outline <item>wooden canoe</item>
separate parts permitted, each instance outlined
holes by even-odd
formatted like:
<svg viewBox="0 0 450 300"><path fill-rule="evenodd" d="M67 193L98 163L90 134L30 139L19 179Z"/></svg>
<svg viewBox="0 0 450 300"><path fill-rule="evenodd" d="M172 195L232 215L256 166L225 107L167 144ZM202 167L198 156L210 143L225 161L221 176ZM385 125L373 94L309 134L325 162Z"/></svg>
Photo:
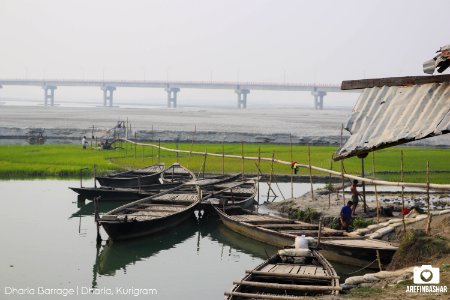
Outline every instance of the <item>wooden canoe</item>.
<svg viewBox="0 0 450 300"><path fill-rule="evenodd" d="M234 286L231 292L224 292L228 300L261 299L284 299L288 300L297 299L302 299L306 296L331 295L337 295L341 289L339 285L339 278L334 269L326 259L316 250L311 250L311 255L307 257L282 257L277 254L255 268L256 269L246 271L247 275L239 281L233 282Z"/></svg>
<svg viewBox="0 0 450 300"><path fill-rule="evenodd" d="M243 235L254 239L280 248L292 246L296 236L303 235L313 237L318 237L318 225L301 222L265 214L261 214L257 213L237 207L214 207L226 227L234 231ZM376 268L377 249L380 256L382 264L388 264L397 249L394 245L384 241L362 238L350 237L343 231L323 227L321 231L321 238L320 247L324 256L329 260L362 267L372 263L371 267Z"/></svg>
<svg viewBox="0 0 450 300"><path fill-rule="evenodd" d="M111 240L122 240L144 236L152 234L174 227L190 218L194 217L194 211L196 207L200 202L200 189L196 186L188 186L182 185L165 192L124 205L105 214L99 220L101 225L107 233Z"/></svg>
<svg viewBox="0 0 450 300"><path fill-rule="evenodd" d="M133 170L115 174L111 174L106 176L97 176L96 179L101 186L116 187L137 187L146 185L150 185L160 183L161 174L164 170L164 164L157 164L152 166L141 169Z"/></svg>
<svg viewBox="0 0 450 300"><path fill-rule="evenodd" d="M255 196L257 192L256 183L254 180L250 179L251 180L236 180L212 185L206 190L209 194L203 202L202 201L203 207L210 208L211 205L216 206L229 206L229 205L242 207L243 208L249 208L255 204Z"/></svg>
<svg viewBox="0 0 450 300"><path fill-rule="evenodd" d="M155 184L144 186L140 189L133 188L99 187L69 187L70 189L79 194L78 199L81 200L93 200L98 197L99 197L100 202L109 201L132 201L137 200L157 194L169 189L177 186L182 183L176 182L177 183L163 184Z"/></svg>

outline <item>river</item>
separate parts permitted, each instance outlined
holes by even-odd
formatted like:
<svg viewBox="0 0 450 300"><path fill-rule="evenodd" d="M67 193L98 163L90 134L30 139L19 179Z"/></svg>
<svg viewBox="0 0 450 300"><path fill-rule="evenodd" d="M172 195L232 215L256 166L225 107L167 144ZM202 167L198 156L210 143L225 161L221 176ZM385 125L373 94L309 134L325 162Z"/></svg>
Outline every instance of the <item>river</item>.
<svg viewBox="0 0 450 300"><path fill-rule="evenodd" d="M223 292L232 288L232 281L242 278L246 269L252 269L277 250L273 247L244 237L225 228L213 214L200 222L195 218L172 230L156 235L135 240L108 244L104 241L100 247L95 246L96 228L94 223L92 202L87 202L83 206L77 203L75 194L67 187L80 185L78 180L27 180L25 181L0 181L0 196L2 208L0 212L0 235L2 239L2 249L0 259L0 299L60 299L62 295L50 297L41 293L61 293L73 289L74 295L63 298L148 299L223 299ZM100 211L108 211L120 203L109 204L100 203ZM351 268L335 265L337 272L343 274L352 271ZM290 193L290 184L281 184L281 188L286 195ZM92 295L92 293L107 293L109 290L116 295ZM105 241L108 235L102 230L102 237ZM296 185L296 191L303 189Z"/></svg>

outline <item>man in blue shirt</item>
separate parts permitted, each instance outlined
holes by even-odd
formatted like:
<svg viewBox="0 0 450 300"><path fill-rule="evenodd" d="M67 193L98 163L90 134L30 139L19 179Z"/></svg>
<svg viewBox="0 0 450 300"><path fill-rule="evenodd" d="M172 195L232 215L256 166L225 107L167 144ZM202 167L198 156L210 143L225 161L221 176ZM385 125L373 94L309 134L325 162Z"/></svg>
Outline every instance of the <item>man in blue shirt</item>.
<svg viewBox="0 0 450 300"><path fill-rule="evenodd" d="M340 214L340 222L342 229L348 231L350 226L352 222L352 207L353 203L352 201L348 201L347 205L342 207Z"/></svg>

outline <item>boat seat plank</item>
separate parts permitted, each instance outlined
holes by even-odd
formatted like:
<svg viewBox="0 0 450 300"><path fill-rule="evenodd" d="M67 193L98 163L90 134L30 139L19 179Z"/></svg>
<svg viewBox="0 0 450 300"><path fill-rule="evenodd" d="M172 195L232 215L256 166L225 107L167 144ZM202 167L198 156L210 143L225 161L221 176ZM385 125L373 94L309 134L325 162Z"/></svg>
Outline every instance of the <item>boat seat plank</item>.
<svg viewBox="0 0 450 300"><path fill-rule="evenodd" d="M258 271L267 272L268 272L276 266L275 264L269 264L265 266Z"/></svg>
<svg viewBox="0 0 450 300"><path fill-rule="evenodd" d="M317 267L307 266L305 267L304 268L304 274L307 275L316 275L316 273Z"/></svg>
<svg viewBox="0 0 450 300"><path fill-rule="evenodd" d="M296 265L295 265L290 272L292 274L297 274L300 268L300 266Z"/></svg>
<svg viewBox="0 0 450 300"><path fill-rule="evenodd" d="M285 265L278 265L278 266L274 272L279 273L290 273L292 269L295 266L291 265L283 264Z"/></svg>

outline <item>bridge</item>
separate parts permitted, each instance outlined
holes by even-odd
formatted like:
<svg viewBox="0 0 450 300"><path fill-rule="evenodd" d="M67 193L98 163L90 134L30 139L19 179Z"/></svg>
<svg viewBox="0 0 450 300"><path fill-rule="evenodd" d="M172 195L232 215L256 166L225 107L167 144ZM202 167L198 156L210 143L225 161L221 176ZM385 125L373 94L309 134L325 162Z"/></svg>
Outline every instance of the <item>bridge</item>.
<svg viewBox="0 0 450 300"><path fill-rule="evenodd" d="M339 85L313 84L293 84L246 82L215 82L211 81L207 82L195 81L143 81L121 80L117 81L111 80L89 80L27 79L0 79L0 89L4 86L36 86L41 87L44 91L44 106L53 106L55 103L55 91L60 86L99 87L103 92L103 106L113 106L113 97L114 91L118 88L162 88L167 94L167 104L169 108L175 108L177 105L177 97L181 89L212 89L233 90L237 95L237 108L247 108L247 98L251 90L288 91L293 91L310 92L313 97L314 105L315 109L323 109L324 98L328 92L350 92L341 90Z"/></svg>

